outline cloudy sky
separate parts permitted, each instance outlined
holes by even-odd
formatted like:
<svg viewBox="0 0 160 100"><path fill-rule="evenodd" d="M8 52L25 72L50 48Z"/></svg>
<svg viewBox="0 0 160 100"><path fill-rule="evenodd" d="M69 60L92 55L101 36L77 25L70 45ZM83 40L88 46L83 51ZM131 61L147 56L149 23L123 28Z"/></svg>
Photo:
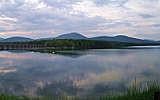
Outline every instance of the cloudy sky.
<svg viewBox="0 0 160 100"><path fill-rule="evenodd" d="M132 36L140 38L160 40L160 0L0 0L0 37L22 36L34 38L50 37L54 37L60 34L72 32L78 32L83 34L89 37L94 36L107 35L105 36L125 35Z"/></svg>

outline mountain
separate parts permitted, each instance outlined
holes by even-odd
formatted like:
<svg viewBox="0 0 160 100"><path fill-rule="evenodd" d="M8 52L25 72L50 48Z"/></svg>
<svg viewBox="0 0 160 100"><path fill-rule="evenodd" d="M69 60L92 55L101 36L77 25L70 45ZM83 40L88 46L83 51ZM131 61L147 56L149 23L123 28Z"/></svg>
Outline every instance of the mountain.
<svg viewBox="0 0 160 100"><path fill-rule="evenodd" d="M78 33L67 33L69 34L64 34L57 37L55 38L58 39L86 39L88 38Z"/></svg>
<svg viewBox="0 0 160 100"><path fill-rule="evenodd" d="M118 40L123 42L136 43L151 43L156 41L148 40L139 39L135 38L122 35L118 35L118 36L113 37Z"/></svg>
<svg viewBox="0 0 160 100"><path fill-rule="evenodd" d="M120 42L133 43L153 43L156 41L148 40L139 39L135 38L122 35L118 35L118 36L111 37L107 36L102 36L90 38L88 39L93 40L98 40L111 41Z"/></svg>
<svg viewBox="0 0 160 100"><path fill-rule="evenodd" d="M0 38L0 41L4 39L5 38Z"/></svg>
<svg viewBox="0 0 160 100"><path fill-rule="evenodd" d="M76 39L74 40L79 39L93 40L97 40L110 41L120 42L133 43L160 43L160 41L146 40L136 38L132 37L124 36L126 35L111 36L101 36L88 38L83 35L79 33L74 32L72 33L71 33L60 35L56 37L43 38L37 39L35 40L46 40L61 39ZM29 38L23 37L11 37L6 39L0 38L0 42L21 42L28 41L32 41L34 40Z"/></svg>
<svg viewBox="0 0 160 100"><path fill-rule="evenodd" d="M160 43L160 41L156 41L159 43Z"/></svg>
<svg viewBox="0 0 160 100"><path fill-rule="evenodd" d="M28 41L32 41L34 40L29 38L23 37L10 37L12 38L7 38L0 41L1 42L23 42Z"/></svg>

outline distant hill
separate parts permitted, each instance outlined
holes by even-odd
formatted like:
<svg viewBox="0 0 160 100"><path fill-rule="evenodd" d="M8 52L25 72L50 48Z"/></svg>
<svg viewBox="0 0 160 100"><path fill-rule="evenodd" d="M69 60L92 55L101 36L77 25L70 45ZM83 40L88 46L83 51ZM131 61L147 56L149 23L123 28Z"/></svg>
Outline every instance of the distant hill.
<svg viewBox="0 0 160 100"><path fill-rule="evenodd" d="M152 43L156 41L148 40L139 39L135 38L122 35L118 35L118 36L111 37L107 36L102 36L90 38L88 39L93 40L98 40L111 41L121 42L134 43Z"/></svg>
<svg viewBox="0 0 160 100"><path fill-rule="evenodd" d="M77 33L67 33L69 34L64 34L57 37L54 39L83 39L92 40L96 40L111 41L119 42L134 43L155 43L155 41L150 40L136 39L138 38L129 37L124 35L120 35L111 37L107 36L103 36L88 38L86 37L81 34Z"/></svg>
<svg viewBox="0 0 160 100"><path fill-rule="evenodd" d="M64 34L57 37L54 39L86 39L88 38L78 33L67 33L69 34Z"/></svg>
<svg viewBox="0 0 160 100"><path fill-rule="evenodd" d="M2 40L4 40L4 38L0 38L0 42Z"/></svg>
<svg viewBox="0 0 160 100"><path fill-rule="evenodd" d="M120 42L133 43L160 43L160 41L146 40L136 38L132 37L124 36L126 35L111 36L103 36L93 37L89 38L79 33L73 32L74 33L63 34L56 37L52 37L46 38L34 39L37 40L46 40L61 39L71 39L76 40L80 39L91 40L98 40L109 41L113 42L112 41L116 42ZM34 40L29 38L23 37L10 37L12 38L8 38L6 39L0 38L0 42L23 42L28 41L32 41Z"/></svg>
<svg viewBox="0 0 160 100"><path fill-rule="evenodd" d="M10 37L12 38L7 38L0 41L1 42L23 42L28 41L32 41L34 40L29 38L23 37Z"/></svg>

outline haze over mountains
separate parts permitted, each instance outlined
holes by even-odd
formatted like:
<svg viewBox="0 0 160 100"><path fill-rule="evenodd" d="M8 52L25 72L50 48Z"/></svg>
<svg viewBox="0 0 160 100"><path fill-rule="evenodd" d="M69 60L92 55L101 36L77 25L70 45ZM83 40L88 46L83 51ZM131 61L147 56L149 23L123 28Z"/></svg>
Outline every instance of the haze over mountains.
<svg viewBox="0 0 160 100"><path fill-rule="evenodd" d="M134 43L160 43L160 41L149 40L145 40L132 37L124 36L125 35L112 36L114 37L108 36L103 36L93 37L89 38L79 33L73 32L75 33L71 33L60 35L56 37L46 38L34 39L23 37L13 37L5 39L1 38L0 37L0 42L22 42L26 41L41 40L45 40L60 39L81 39L92 40L96 40L111 41L119 42Z"/></svg>

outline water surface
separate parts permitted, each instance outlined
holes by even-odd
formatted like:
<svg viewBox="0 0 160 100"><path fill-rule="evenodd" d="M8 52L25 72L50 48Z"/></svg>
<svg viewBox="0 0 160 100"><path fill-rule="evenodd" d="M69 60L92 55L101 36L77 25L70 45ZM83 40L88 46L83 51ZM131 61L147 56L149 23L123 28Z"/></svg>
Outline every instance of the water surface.
<svg viewBox="0 0 160 100"><path fill-rule="evenodd" d="M66 55L41 53L25 51L0 51L0 93L19 95L25 95L34 97L41 96L58 96L62 95L69 96L84 96L93 95L93 94L98 96L107 94L120 93L124 93L127 88L135 83L135 77L136 79L136 83L139 84L144 83L149 80L160 80L160 47L131 47L133 48L121 49L102 49L96 50L74 51L64 51L73 53L73 55Z"/></svg>

